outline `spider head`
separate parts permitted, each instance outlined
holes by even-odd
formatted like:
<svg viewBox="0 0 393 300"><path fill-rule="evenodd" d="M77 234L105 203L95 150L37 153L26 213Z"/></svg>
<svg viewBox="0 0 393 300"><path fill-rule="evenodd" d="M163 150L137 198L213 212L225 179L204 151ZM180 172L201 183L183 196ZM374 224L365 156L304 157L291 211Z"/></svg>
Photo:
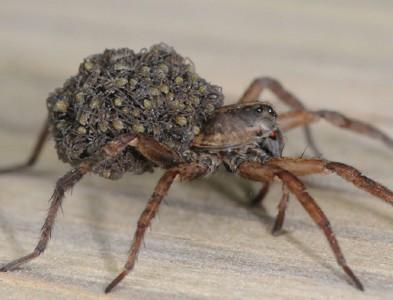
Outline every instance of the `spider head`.
<svg viewBox="0 0 393 300"><path fill-rule="evenodd" d="M247 104L240 108L237 112L238 117L243 120L249 126L254 128L259 129L259 136L267 137L274 134L277 127L277 114L271 105L267 103L263 102L257 102L259 103Z"/></svg>

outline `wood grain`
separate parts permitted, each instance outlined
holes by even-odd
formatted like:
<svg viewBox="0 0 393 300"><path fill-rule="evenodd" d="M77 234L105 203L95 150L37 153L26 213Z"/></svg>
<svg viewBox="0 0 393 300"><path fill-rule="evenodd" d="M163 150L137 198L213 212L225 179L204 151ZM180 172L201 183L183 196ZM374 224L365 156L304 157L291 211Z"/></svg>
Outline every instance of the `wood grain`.
<svg viewBox="0 0 393 300"><path fill-rule="evenodd" d="M120 181L113 182L91 176L82 181L66 199L48 250L41 258L15 272L0 275L0 293L2 299L335 299L390 299L393 293L393 208L331 176L306 178L310 191L329 217L349 263L365 285L366 291L362 294L348 284L321 233L295 200L291 198L284 233L278 237L271 236L270 232L280 195L278 186L270 193L264 210L249 210L245 204L257 191L258 186L222 172L193 184L175 184L150 231L134 272L109 295L103 295L103 289L117 273L124 262L136 222L161 172L152 175L126 176ZM391 133L393 129L392 64L393 5L391 1L256 1L55 1L43 0L31 2L2 0L0 14L0 109L1 165L8 165L26 158L46 114L45 100L49 92L74 73L83 57L110 48L125 46L137 49L162 41L174 46L181 53L192 58L200 74L224 88L227 103L234 102L256 75L268 75L278 78L310 107L334 109L369 122ZM0 177L0 264L30 251L35 244L55 181L69 168L57 160L51 143L38 165L30 171ZM393 189L393 153L380 144L321 123L314 126L318 141L328 158L352 164L373 178ZM300 131L287 133L286 155L300 155L306 147ZM286 109L267 94L279 110Z"/></svg>

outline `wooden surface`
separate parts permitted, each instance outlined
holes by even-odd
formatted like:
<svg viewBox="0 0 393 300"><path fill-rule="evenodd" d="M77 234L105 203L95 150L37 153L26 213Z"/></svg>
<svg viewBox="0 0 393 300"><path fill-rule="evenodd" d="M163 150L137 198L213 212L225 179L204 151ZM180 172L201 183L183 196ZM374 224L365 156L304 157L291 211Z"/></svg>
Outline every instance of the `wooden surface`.
<svg viewBox="0 0 393 300"><path fill-rule="evenodd" d="M147 236L146 243L134 271L108 296L102 291L123 265L136 222L159 176L159 171L153 175L127 176L115 183L89 175L67 196L48 250L42 257L12 273L0 274L0 299L391 299L393 294L393 208L331 176L306 178L310 191L329 217L349 263L366 286L364 294L351 287L334 259L324 237L295 200L291 198L284 233L278 237L271 236L270 231L280 194L278 186L270 193L264 210L249 210L244 205L257 190L258 186L222 172L192 184L175 184ZM137 49L162 41L174 46L181 53L192 58L200 74L224 88L228 103L234 102L252 78L258 75L275 76L302 98L309 107L336 109L354 117L369 121L391 133L393 129L393 58L393 6L391 1L223 1L0 1L0 109L1 165L8 165L26 158L46 114L45 97L73 73L84 56L110 48L124 46ZM34 247L55 181L69 168L58 161L51 142L37 166L30 171L0 177L0 264L25 254ZM393 153L378 143L320 124L314 130L327 158L351 164L393 189ZM301 132L287 133L286 155L300 155L305 147Z"/></svg>

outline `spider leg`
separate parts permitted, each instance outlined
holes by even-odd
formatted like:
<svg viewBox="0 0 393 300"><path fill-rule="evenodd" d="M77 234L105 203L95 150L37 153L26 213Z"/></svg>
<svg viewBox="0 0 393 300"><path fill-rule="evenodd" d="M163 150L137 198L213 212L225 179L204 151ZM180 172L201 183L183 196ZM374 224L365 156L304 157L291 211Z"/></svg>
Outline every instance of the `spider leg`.
<svg viewBox="0 0 393 300"><path fill-rule="evenodd" d="M243 94L238 103L245 103L256 102L264 90L267 89L276 95L278 99L288 106L294 111L301 111L305 110L305 106L300 99L288 91L282 86L280 82L275 79L268 77L260 77L253 80L253 81ZM311 130L307 123L304 126L304 131L307 143L311 149L317 157L323 157L317 146L312 135Z"/></svg>
<svg viewBox="0 0 393 300"><path fill-rule="evenodd" d="M289 191L285 184L282 187L283 194L278 206L278 212L272 231L273 236L277 236L280 232L282 228L285 217L285 214L287 207L289 199Z"/></svg>
<svg viewBox="0 0 393 300"><path fill-rule="evenodd" d="M109 142L96 154L92 156L90 160L86 160L79 165L68 172L57 181L55 189L50 201L50 206L43 226L41 230L40 238L34 250L29 254L13 261L0 268L0 272L4 272L12 270L34 259L44 252L48 244L55 221L56 216L64 198L65 192L72 188L81 178L93 168L95 164L100 163L115 156L129 146L133 146L144 155L150 158L157 163L164 166L175 163L177 159L169 148L151 139L142 137L129 133L120 136ZM197 167L193 169L180 169L176 172L172 171L167 174L182 174L184 178L192 178L198 170ZM46 130L44 130L34 153L39 153L42 147L44 141L47 135ZM160 188L156 191L159 195ZM37 154L32 156L37 157Z"/></svg>
<svg viewBox="0 0 393 300"><path fill-rule="evenodd" d="M177 165L182 162L182 161L178 154L165 145L157 141L152 138L141 135L139 135L127 145L134 147L144 156L155 163L159 166L166 169Z"/></svg>
<svg viewBox="0 0 393 300"><path fill-rule="evenodd" d="M7 264L0 268L0 272L6 272L14 269L32 260L37 257L44 252L48 244L51 235L55 220L58 210L61 206L66 191L70 189L90 170L90 166L84 163L68 172L62 177L57 181L55 189L50 202L50 207L48 213L41 231L40 239L35 248L31 253L13 261Z"/></svg>
<svg viewBox="0 0 393 300"><path fill-rule="evenodd" d="M285 185L282 186L282 190L283 192L282 197L278 206L278 213L272 230L272 234L276 236L278 235L282 228L283 223L285 218L285 213L289 199L289 192ZM270 183L268 182L264 182L257 196L253 199L251 203L251 207L255 207L261 205L270 189Z"/></svg>
<svg viewBox="0 0 393 300"><path fill-rule="evenodd" d="M256 196L252 199L250 204L252 208L253 207L256 207L261 205L270 189L270 183L268 182L264 182L260 190Z"/></svg>
<svg viewBox="0 0 393 300"><path fill-rule="evenodd" d="M285 113L279 115L278 121L281 129L285 131L298 127L314 123L323 119L335 126L355 132L383 142L388 148L393 149L393 139L379 129L368 123L349 118L339 112L323 110L315 111L305 111L293 111Z"/></svg>
<svg viewBox="0 0 393 300"><path fill-rule="evenodd" d="M40 238L34 250L29 254L13 261L1 267L0 272L6 272L14 269L32 260L42 254L45 250L49 242L57 213L61 205L65 195L65 192L71 189L85 174L89 172L96 163L116 155L126 147L130 141L136 138L132 135L124 135L107 144L103 149L88 161L83 162L78 166L72 169L57 181L53 194L50 201L50 206L43 226L41 230Z"/></svg>
<svg viewBox="0 0 393 300"><path fill-rule="evenodd" d="M182 165L170 169L166 171L157 184L153 193L138 221L137 226L127 261L124 266L123 271L119 273L117 277L105 288L105 293L109 293L116 285L120 283L125 276L133 269L139 251L146 231L155 215L157 214L159 207L164 197L167 193L175 178L179 178L181 180L193 180L206 174L211 171L207 165L196 163L192 163L194 164Z"/></svg>
<svg viewBox="0 0 393 300"><path fill-rule="evenodd" d="M35 145L31 154L27 161L18 165L13 166L0 169L0 174L2 174L19 171L26 169L34 165L37 161L39 157L48 138L50 132L49 127L49 122L50 121L46 120L42 129L39 135Z"/></svg>
<svg viewBox="0 0 393 300"><path fill-rule="evenodd" d="M314 221L322 230L324 233L336 258L337 262L351 279L357 288L363 291L364 289L362 284L347 264L328 219L312 197L308 193L304 185L294 174L277 166L269 165L263 165L255 163L243 163L238 170L238 174L249 179L257 181L266 180L266 177L270 177L270 181L277 177L288 188L291 193L295 195L298 200Z"/></svg>
<svg viewBox="0 0 393 300"><path fill-rule="evenodd" d="M246 90L239 101L239 103L249 103L258 101L258 98L263 91L263 90L268 89L274 93L279 99L292 109L296 111L304 110L305 106L298 98L284 88L280 83L280 82L275 79L268 77L261 77L254 79L250 85Z"/></svg>
<svg viewBox="0 0 393 300"><path fill-rule="evenodd" d="M332 172L336 174L357 187L383 200L392 205L393 205L393 191L379 183L363 175L360 171L353 167L342 163L329 161L318 159L304 159L283 157L281 158L274 158L269 161L267 165L279 167L286 170L298 176L301 176L313 174L323 174Z"/></svg>
<svg viewBox="0 0 393 300"><path fill-rule="evenodd" d="M104 156L99 156L100 159L107 157L113 157L119 153L127 147L133 147L141 154L146 158L162 168L167 169L180 164L182 161L178 154L165 145L157 141L152 138L132 133L127 133L118 137L103 147L102 152Z"/></svg>

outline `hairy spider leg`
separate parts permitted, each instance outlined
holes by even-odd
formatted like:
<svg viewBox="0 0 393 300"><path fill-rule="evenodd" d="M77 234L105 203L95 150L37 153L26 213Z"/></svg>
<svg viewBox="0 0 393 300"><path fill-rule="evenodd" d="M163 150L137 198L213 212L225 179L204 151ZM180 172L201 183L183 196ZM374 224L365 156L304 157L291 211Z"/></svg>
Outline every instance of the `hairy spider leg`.
<svg viewBox="0 0 393 300"><path fill-rule="evenodd" d="M97 154L95 158L91 160L83 162L78 166L72 169L57 181L54 192L50 201L50 206L43 227L42 227L39 241L33 252L25 256L15 260L7 264L0 268L0 272L6 272L14 269L34 259L44 252L50 239L52 230L54 226L56 216L64 198L65 192L72 188L83 176L91 170L95 163L104 159L101 157L112 157L124 149L131 140L135 139L135 135L131 135L127 136L122 136L104 146L101 152Z"/></svg>
<svg viewBox="0 0 393 300"><path fill-rule="evenodd" d="M50 206L43 226L42 226L40 238L34 250L29 254L13 261L1 267L0 270L1 272L5 272L10 271L32 260L42 254L45 250L49 242L57 213L61 205L64 198L65 192L72 188L90 169L91 165L84 163L79 166L73 169L68 172L62 177L57 181L55 189L50 201Z"/></svg>
<svg viewBox="0 0 393 300"><path fill-rule="evenodd" d="M254 163L243 163L239 168L238 173L242 176L255 181L271 181L277 176L285 186L294 194L317 224L321 227L325 234L336 257L338 263L352 280L358 289L363 290L363 286L346 263L343 255L331 229L330 224L326 217L308 193L304 185L296 176L301 176L313 174L335 173L347 181L359 188L393 205L393 191L369 178L353 167L339 162L331 162L320 159L305 159L281 157L283 158L273 158L265 165ZM283 224L286 207L285 192L279 206L279 212L276 220L276 224Z"/></svg>
<svg viewBox="0 0 393 300"><path fill-rule="evenodd" d="M279 158L272 158L266 165L279 167L288 171L297 176L302 176L314 174L325 174L334 173L355 186L383 200L393 206L393 191L368 177L364 176L360 171L353 167L339 162L335 162L319 159L306 159L296 158L283 157Z"/></svg>
<svg viewBox="0 0 393 300"><path fill-rule="evenodd" d="M180 165L166 171L157 184L153 193L138 221L132 244L130 249L128 258L121 272L118 275L105 289L105 293L109 293L115 286L119 284L123 279L133 268L144 237L146 231L155 215L157 214L159 207L164 197L167 193L175 178L179 178L181 180L192 180L205 175L211 171L208 165L197 163L192 163L190 164Z"/></svg>
<svg viewBox="0 0 393 300"><path fill-rule="evenodd" d="M246 178L256 181L265 181L267 177L273 180L276 176L283 183L298 200L316 224L321 228L325 235L336 258L337 262L342 268L345 273L349 276L357 288L362 291L364 290L363 285L347 264L338 242L332 229L329 220L314 200L308 193L303 183L292 173L279 167L271 165L264 165L256 163L244 163L238 167L238 174Z"/></svg>
<svg viewBox="0 0 393 300"><path fill-rule="evenodd" d="M272 229L272 234L275 236L279 235L280 232L282 228L288 203L289 201L289 191L286 185L282 185L282 196L278 206L278 212L274 225Z"/></svg>
<svg viewBox="0 0 393 300"><path fill-rule="evenodd" d="M150 151L148 156L158 158L160 153L164 153L161 156L164 160L163 166L168 163L168 150L164 145L160 146L159 143L151 139L145 138L138 138L138 136L133 134L125 134L118 137L104 146L100 152L96 154L90 159L83 162L78 166L72 169L57 181L54 192L50 201L50 206L43 227L42 227L39 241L33 252L25 256L15 260L7 264L0 268L1 273L12 270L28 262L37 257L44 252L48 244L55 221L56 216L64 198L65 192L69 190L87 173L91 171L95 164L100 163L108 159L110 159L122 152L126 147L130 146L134 147L144 155L145 149L157 149L154 151Z"/></svg>
<svg viewBox="0 0 393 300"><path fill-rule="evenodd" d="M14 172L23 170L33 166L37 161L39 157L48 138L50 132L49 125L49 120L47 119L44 124L44 125L41 130L35 145L31 154L27 161L23 163L13 166L0 169L0 174L2 174Z"/></svg>
<svg viewBox="0 0 393 300"><path fill-rule="evenodd" d="M278 118L278 122L280 127L284 132L296 127L314 123L324 120L335 126L355 132L383 142L388 147L393 150L393 139L383 132L374 126L365 122L358 120L349 118L339 112L323 110L315 111L292 111L280 114Z"/></svg>
<svg viewBox="0 0 393 300"><path fill-rule="evenodd" d="M363 190L393 205L393 192L387 188L369 178L364 176L356 169L350 166L340 163L327 161L319 159L304 159L283 157L281 158L274 158L267 163L274 166L278 166L298 176L302 176L316 174L324 174L333 172ZM275 221L275 224L273 228L273 235L276 235L281 228L283 224L285 216L285 211L287 207L287 200L285 200L285 192L283 189L283 195L279 205L279 212Z"/></svg>

